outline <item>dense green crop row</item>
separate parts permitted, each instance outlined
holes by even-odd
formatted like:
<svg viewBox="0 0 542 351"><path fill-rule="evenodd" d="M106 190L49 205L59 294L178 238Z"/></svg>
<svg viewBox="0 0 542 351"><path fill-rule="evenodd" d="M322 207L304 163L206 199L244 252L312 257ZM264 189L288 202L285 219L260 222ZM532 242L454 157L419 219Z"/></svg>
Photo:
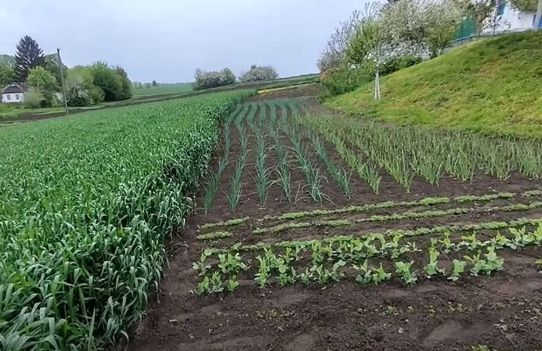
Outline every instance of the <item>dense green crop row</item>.
<svg viewBox="0 0 542 351"><path fill-rule="evenodd" d="M185 217L193 204L190 194L199 179L206 170L211 153L217 141L219 119L226 116L246 93L234 92L93 113L76 117L4 128L0 129L0 309L0 350L101 349L125 333L130 324L139 320L146 304L148 291L156 285L165 263L164 240L167 234L184 224Z"/></svg>

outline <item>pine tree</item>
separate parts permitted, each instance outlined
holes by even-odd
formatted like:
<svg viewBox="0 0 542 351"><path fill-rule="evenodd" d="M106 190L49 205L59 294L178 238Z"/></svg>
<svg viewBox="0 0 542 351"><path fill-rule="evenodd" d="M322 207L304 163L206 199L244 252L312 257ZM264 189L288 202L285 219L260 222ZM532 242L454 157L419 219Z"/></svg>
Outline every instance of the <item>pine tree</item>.
<svg viewBox="0 0 542 351"><path fill-rule="evenodd" d="M15 70L17 79L21 82L25 82L30 70L35 67L44 65L45 61L45 57L43 54L43 52L36 41L29 36L24 36L19 42L17 46L17 51L15 57Z"/></svg>

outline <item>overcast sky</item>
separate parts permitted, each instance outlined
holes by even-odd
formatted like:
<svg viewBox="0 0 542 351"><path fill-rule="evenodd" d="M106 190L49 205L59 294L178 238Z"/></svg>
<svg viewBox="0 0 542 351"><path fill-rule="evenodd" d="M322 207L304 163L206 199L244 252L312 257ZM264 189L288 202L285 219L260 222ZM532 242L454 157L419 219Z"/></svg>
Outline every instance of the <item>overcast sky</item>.
<svg viewBox="0 0 542 351"><path fill-rule="evenodd" d="M69 66L91 63L100 60L124 67L132 80L170 82L192 81L194 69L215 70L228 66L236 73L247 69L251 64L274 65L281 76L287 76L317 72L316 61L329 36L340 21L346 20L352 11L363 7L363 0L109 0L0 0L0 53L13 54L18 40L27 34L35 38L46 53L52 53L60 46L65 64Z"/></svg>

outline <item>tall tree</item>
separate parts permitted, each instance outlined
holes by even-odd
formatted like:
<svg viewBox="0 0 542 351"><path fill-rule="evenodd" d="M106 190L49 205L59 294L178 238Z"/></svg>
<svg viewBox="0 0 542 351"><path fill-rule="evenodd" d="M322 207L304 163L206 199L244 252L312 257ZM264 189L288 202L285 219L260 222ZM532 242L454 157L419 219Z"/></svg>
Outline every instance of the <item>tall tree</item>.
<svg viewBox="0 0 542 351"><path fill-rule="evenodd" d="M34 39L27 35L21 38L17 46L17 51L15 57L15 70L18 81L24 82L28 76L30 70L36 67L44 65L45 61L45 58L42 50Z"/></svg>
<svg viewBox="0 0 542 351"><path fill-rule="evenodd" d="M45 55L43 67L53 75L57 81L60 86L61 82L61 66L58 60L58 57L56 53L54 54ZM68 71L68 67L62 64L62 68L64 76L67 77Z"/></svg>
<svg viewBox="0 0 542 351"><path fill-rule="evenodd" d="M41 93L44 99L42 104L45 108L45 106L51 106L53 102L54 94L58 89L58 84L54 76L49 72L40 66L31 70L27 78L27 82L30 87L34 88Z"/></svg>
<svg viewBox="0 0 542 351"><path fill-rule="evenodd" d="M13 68L8 64L4 63L0 61L0 89L2 89L7 85L11 83L13 83L13 81L15 74Z"/></svg>

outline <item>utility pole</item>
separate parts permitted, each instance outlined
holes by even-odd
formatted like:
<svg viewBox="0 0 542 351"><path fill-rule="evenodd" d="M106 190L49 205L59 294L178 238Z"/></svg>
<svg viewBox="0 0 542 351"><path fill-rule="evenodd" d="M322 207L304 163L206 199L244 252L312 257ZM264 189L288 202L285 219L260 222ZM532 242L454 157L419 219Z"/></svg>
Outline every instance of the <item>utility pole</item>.
<svg viewBox="0 0 542 351"><path fill-rule="evenodd" d="M68 115L68 110L66 94L65 82L64 79L63 66L60 54L60 50L61 49L57 48L57 53L59 68L60 70L61 82L63 93L63 97L65 110L65 114Z"/></svg>
<svg viewBox="0 0 542 351"><path fill-rule="evenodd" d="M535 18L535 22L534 24L535 28L534 28L537 32L540 28L540 24L542 15L542 0L539 0L538 3L537 10Z"/></svg>

